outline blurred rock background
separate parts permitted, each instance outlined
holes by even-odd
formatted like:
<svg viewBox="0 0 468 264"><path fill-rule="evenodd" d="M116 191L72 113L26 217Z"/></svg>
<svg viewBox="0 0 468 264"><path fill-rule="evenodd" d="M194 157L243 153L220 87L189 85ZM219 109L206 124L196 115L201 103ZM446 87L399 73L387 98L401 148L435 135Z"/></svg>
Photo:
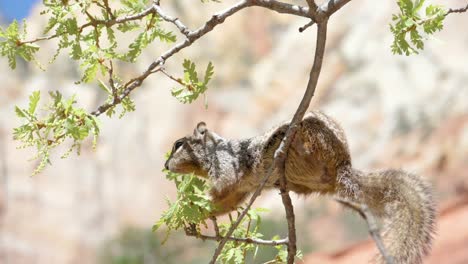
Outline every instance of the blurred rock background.
<svg viewBox="0 0 468 264"><path fill-rule="evenodd" d="M32 90L59 90L68 96L77 92L78 104L92 111L105 99L95 85L73 85L79 78L79 68L64 55L51 65L46 64L55 51L56 43L48 42L41 43L40 61L47 65L47 72L43 72L34 65L21 63L16 71L10 71L4 58L0 59L0 177L0 263L143 263L130 261L140 260L146 263L206 263L214 248L214 243L196 241L178 233L169 239L168 244L160 246L165 234L150 232L151 227L166 207L165 197L175 198L175 187L167 181L161 171L166 153L175 139L190 132L198 121L204 120L210 128L227 137L248 137L261 133L281 121L291 117L302 96L312 62L315 39L315 28L299 34L297 29L308 21L304 19L276 14L264 9L250 8L230 18L221 26L167 62L167 70L180 76L182 59L189 58L201 65L213 60L215 67L215 78L207 94L209 106L206 110L202 100L191 105L181 105L170 94L170 88L177 85L160 74L151 77L131 95L136 101L137 111L126 115L123 119L101 117L102 132L96 152L86 145L80 156L73 155L62 161L58 152L52 159L53 165L37 176L29 177L36 163L27 161L33 152L17 149L18 143L12 140L12 129L19 125L13 111L14 105L25 105ZM468 34L462 27L468 24L468 14L452 15L446 19L444 30L426 42L426 50L419 55L408 57L391 55L390 48L392 38L388 24L397 5L393 1L352 1L331 19L326 54L321 78L311 108L321 109L338 120L346 131L356 167L368 170L389 167L402 168L423 175L435 185L441 218L434 250L428 263L467 263L468 226L459 224L468 222L468 199L464 199L468 189ZM358 216L343 210L327 197L294 197L300 241L298 247L302 249L307 263L366 263L373 250L373 243L357 242L368 238L365 225ZM168 13L181 18L189 28L197 28L215 12L231 5L232 1L204 4L198 1L177 0L162 4ZM271 209L266 220L266 234L285 233L282 204L275 191L262 195L255 205ZM155 44L150 46L136 65L119 65L119 70L126 77L140 72L167 47ZM47 20L38 14L41 8L39 2L28 18L31 36L38 36ZM460 1L438 1L448 7L460 7ZM257 260L268 258L270 250Z"/></svg>

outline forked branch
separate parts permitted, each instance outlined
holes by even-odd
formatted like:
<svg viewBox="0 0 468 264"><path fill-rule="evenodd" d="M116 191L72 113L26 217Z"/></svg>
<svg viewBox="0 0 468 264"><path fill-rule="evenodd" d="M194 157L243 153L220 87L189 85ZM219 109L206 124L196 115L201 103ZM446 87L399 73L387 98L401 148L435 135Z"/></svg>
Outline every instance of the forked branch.
<svg viewBox="0 0 468 264"><path fill-rule="evenodd" d="M286 216L288 223L288 255L287 264L293 264L296 253L296 245L295 222L293 208L287 188L287 184L284 172L285 170L285 163L287 156L287 151L296 132L299 123L302 119L309 106L317 85L321 70L325 49L328 18L350 0L336 1L330 0L329 3L324 4L325 9L320 8L315 12L311 12L310 17L318 23L316 46L313 65L309 75L309 79L305 93L301 101L285 135L274 155L274 160L267 173L237 220L232 225L226 236L230 237L235 229L236 229L249 209L264 187L266 183L276 169L280 176L280 190L282 199L286 212ZM210 263L214 264L222 249L227 241L227 237L220 242Z"/></svg>

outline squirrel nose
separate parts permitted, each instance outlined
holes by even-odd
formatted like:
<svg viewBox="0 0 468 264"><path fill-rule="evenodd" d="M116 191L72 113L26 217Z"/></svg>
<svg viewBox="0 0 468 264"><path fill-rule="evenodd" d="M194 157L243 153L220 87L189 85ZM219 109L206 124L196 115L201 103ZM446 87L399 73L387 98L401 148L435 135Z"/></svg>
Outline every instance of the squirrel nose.
<svg viewBox="0 0 468 264"><path fill-rule="evenodd" d="M164 166L166 170L170 170L169 169L168 161L170 160L168 160L166 161Z"/></svg>

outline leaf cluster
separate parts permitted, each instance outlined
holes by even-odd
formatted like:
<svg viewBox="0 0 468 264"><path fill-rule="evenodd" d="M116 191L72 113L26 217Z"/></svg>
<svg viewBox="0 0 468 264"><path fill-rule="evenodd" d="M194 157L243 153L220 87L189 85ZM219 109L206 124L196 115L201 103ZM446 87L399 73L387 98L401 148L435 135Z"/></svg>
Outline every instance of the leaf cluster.
<svg viewBox="0 0 468 264"><path fill-rule="evenodd" d="M390 29L394 36L393 42L391 46L392 53L397 54L404 54L406 55L415 54L424 49L424 45L423 38L427 38L428 35L431 35L438 31L442 30L443 26L443 21L447 13L441 6L435 5L427 5L424 12L420 11L425 7L425 0L398 0L397 3L401 13L392 15L392 22L390 25Z"/></svg>
<svg viewBox="0 0 468 264"><path fill-rule="evenodd" d="M43 117L39 115L37 109L38 103L40 99L40 92L35 90L29 98L29 107L25 109L16 106L15 111L17 116L24 123L13 131L14 139L22 142L22 147L36 147L36 154L33 159L39 159L39 164L33 173L33 175L38 173L43 170L46 164L50 162L50 152L67 139L72 139L72 146L62 155L62 158L67 157L74 149L79 155L82 143L88 136L93 135L93 146L95 146L100 130L97 119L93 116L88 114L84 109L75 107L75 96L65 100L58 91L48 93L52 100L52 102L44 108L49 113Z"/></svg>
<svg viewBox="0 0 468 264"><path fill-rule="evenodd" d="M164 226L166 227L166 240L171 232L183 229L187 230L194 227L197 234L200 234L202 227L207 228L206 220L215 208L206 193L209 187L208 183L204 180L199 178L194 175L183 175L164 170L168 179L174 182L177 188L177 198L174 202L167 200L169 208L163 214L153 227L153 232ZM220 260L224 263L234 264L249 263L250 258L255 258L261 247L255 244L235 241L228 241L220 254ZM262 222L260 213L265 212L265 209L258 208L249 210L247 214L238 227L233 233L232 237L257 239L264 237L259 231ZM287 255L287 249L285 245L274 246L279 252L273 261L276 263L284 263ZM220 236L225 236L235 220L230 213L229 216L230 222L224 222L219 224L219 232ZM244 208L237 208L237 215L240 215L240 211ZM298 257L301 257L301 253L298 253ZM272 239L278 239L277 236Z"/></svg>
<svg viewBox="0 0 468 264"><path fill-rule="evenodd" d="M65 5L60 1L43 2L46 8L42 13L50 16L44 34L51 32L60 40L57 52L54 58L64 49L68 49L70 58L79 61L83 74L81 81L88 82L93 81L99 71L103 74L108 70L108 62L112 60L135 62L142 51L157 38L166 42L174 42L176 39L172 32L162 29L160 20L153 11L135 20L125 20L124 18L135 16L146 9L150 0L124 0L120 8L112 8L107 1L100 1L83 0L79 1L70 1ZM133 37L134 31L139 32L134 40L123 53L117 51L119 46L116 35L118 33L124 35L130 33ZM80 24L80 19L85 16L85 22Z"/></svg>
<svg viewBox="0 0 468 264"><path fill-rule="evenodd" d="M181 83L182 87L173 88L171 92L173 96L177 98L181 102L185 104L187 103L191 103L195 100L208 89L208 83L212 78L214 74L214 68L213 63L209 62L205 70L204 79L199 78L195 65L191 60L185 59L183 63L184 73L184 79L178 78L176 82ZM205 98L205 105L206 103L206 96Z"/></svg>
<svg viewBox="0 0 468 264"><path fill-rule="evenodd" d="M253 259L257 254L259 249L259 245L238 242L236 241L228 241L220 254L220 258L224 264L225 263L233 264L240 263L247 263L247 259L248 253L253 252ZM250 209L247 214L245 218L243 218L241 223L235 231L234 229L233 235L234 237L247 238L262 238L263 234L259 233L258 230L261 224L261 218L259 213L266 210L260 208L258 209ZM231 223L223 223L219 226L220 230L220 235L225 236L226 235L231 226ZM239 208L237 212L240 214L239 210L243 208Z"/></svg>
<svg viewBox="0 0 468 264"><path fill-rule="evenodd" d="M45 8L40 14L47 16L48 20L43 33L50 36L26 41L27 31L27 22L23 21L23 29L20 33L18 21L14 21L6 29L0 28L0 55L8 57L10 67L15 69L17 56L21 57L27 61L33 60L35 53L39 50L39 46L34 43L50 39L58 39L57 51L50 62L54 61L63 50L67 50L70 58L78 62L83 71L81 82L89 82L95 79L98 72L105 73L108 68L108 61L117 60L129 62L135 62L141 52L157 38L161 41L171 43L176 41L176 37L171 31L167 31L162 28L162 21L153 11L134 19L127 19L133 16L137 16L146 9L151 1L147 0L122 0L119 8L112 8L109 4L109 0L98 1L92 0L70 0L65 2L60 0L46 0L42 2ZM124 53L118 51L119 44L116 37L117 33L124 35L134 31L138 34ZM132 37L135 33L130 33Z"/></svg>
<svg viewBox="0 0 468 264"><path fill-rule="evenodd" d="M39 50L39 46L33 43L25 43L21 42L21 39L24 39L27 33L27 29L25 21L23 24L23 30L21 30L18 22L15 20L5 29L0 26L0 56L7 57L9 66L13 69L17 68L16 67L16 63L17 57L20 57L27 61L32 61L34 58L34 54Z"/></svg>
<svg viewBox="0 0 468 264"><path fill-rule="evenodd" d="M155 231L163 225L167 226L167 235L169 235L171 231L175 231L183 228L187 228L192 225L196 225L198 228L202 224L206 226L205 220L215 208L206 193L208 187L205 181L193 175L185 175L173 173L169 171L165 171L167 178L175 183L177 190L177 199L174 203L167 199L169 209L165 211L160 219L153 227L153 231Z"/></svg>
<svg viewBox="0 0 468 264"><path fill-rule="evenodd" d="M155 42L163 42L172 43L176 41L175 33L164 29L163 20L156 13L151 0L122 0L119 4L109 0L43 0L44 10L40 13L48 18L43 30L44 37L27 40L27 20L20 24L15 20L5 28L0 27L0 56L7 57L10 67L14 70L18 57L28 61L35 61L35 54L41 48L37 44L43 41L55 39L58 43L56 53L50 58L50 63L54 62L61 53L67 52L70 59L77 62L82 71L81 75L77 84L94 82L108 95L104 105L110 105L105 112L107 116L111 117L115 114L118 104L123 108L118 117L135 110L135 105L126 88L140 77L136 77L125 83L113 69L113 62L136 62L143 50ZM33 123L37 117L19 108L16 111L19 117L30 123L15 129L15 139L22 141L25 146L36 146L39 156L42 160L36 173L41 170L49 161L48 157L50 149L63 142L64 137L76 135L71 133L56 134L54 138L45 139L60 130L61 125L59 118L66 119L71 116L57 117L64 112L60 103L48 105L44 110L49 111L47 118L56 118L52 121L40 123L39 127ZM211 62L207 67L204 80L199 82L193 61L185 60L184 65L185 76L184 86L188 91L174 91L173 93L181 102L190 103L207 90L207 85L213 74L213 66ZM72 107L73 111L68 111L66 115L86 115L85 121L95 120L83 110ZM127 47L122 47L121 38L134 38ZM85 129L80 123L74 127L83 133L90 132L89 126ZM61 95L57 92L50 96L61 99ZM108 82L103 81L103 77L108 74ZM36 100L36 93L29 97ZM75 142L83 139L75 137ZM72 149L78 147L74 142Z"/></svg>

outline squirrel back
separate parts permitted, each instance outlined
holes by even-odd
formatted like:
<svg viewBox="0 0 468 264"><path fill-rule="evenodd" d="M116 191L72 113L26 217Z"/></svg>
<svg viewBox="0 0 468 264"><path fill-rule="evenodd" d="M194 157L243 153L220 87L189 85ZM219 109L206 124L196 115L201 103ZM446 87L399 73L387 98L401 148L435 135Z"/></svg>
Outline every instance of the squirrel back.
<svg viewBox="0 0 468 264"><path fill-rule="evenodd" d="M342 129L334 120L319 111L312 111L306 115L300 124L287 153L285 173L289 190L301 194L317 193L335 195L348 200L366 204L374 215L384 220L383 240L388 252L394 259L396 263L421 263L423 255L427 253L431 243L435 214L431 188L421 177L399 170L390 170L365 173L353 168L347 142ZM235 210L242 201L257 188L272 162L274 153L288 129L289 123L284 123L262 135L248 139L234 140L226 139L207 129L205 123L201 122L197 126L192 135L180 139L175 142L170 156L165 165L167 169L179 173L193 173L199 176L208 178L213 185L210 192L213 201L220 209L213 214L217 215ZM279 176L275 171L269 179L266 188L277 188Z"/></svg>

